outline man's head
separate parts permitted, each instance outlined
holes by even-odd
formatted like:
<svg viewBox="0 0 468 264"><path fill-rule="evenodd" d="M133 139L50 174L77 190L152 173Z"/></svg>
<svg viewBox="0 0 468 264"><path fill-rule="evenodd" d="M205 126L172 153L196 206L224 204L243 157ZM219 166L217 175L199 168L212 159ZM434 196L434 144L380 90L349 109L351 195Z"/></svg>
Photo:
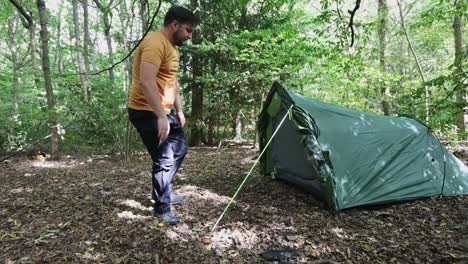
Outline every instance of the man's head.
<svg viewBox="0 0 468 264"><path fill-rule="evenodd" d="M192 38L192 32L194 27L199 23L199 19L190 11L180 6L172 6L168 11L165 16L164 21L164 27L169 29L172 33L172 37L175 45L180 46L187 40Z"/></svg>

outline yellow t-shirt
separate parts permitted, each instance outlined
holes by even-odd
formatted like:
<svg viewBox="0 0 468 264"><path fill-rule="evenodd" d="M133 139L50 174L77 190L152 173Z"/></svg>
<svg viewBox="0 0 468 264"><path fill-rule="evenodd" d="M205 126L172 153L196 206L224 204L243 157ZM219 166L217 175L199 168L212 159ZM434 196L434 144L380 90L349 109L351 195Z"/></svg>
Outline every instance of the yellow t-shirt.
<svg viewBox="0 0 468 264"><path fill-rule="evenodd" d="M145 110L154 111L147 102L144 95L141 90L139 81L140 69L140 63L143 61L159 66L159 70L156 76L156 82L159 89L159 93L163 107L168 114L174 105L176 93L176 81L179 63L179 53L175 46L171 44L161 29L160 29L145 37L138 47L135 56L133 68L133 81L129 99L129 107L138 110Z"/></svg>

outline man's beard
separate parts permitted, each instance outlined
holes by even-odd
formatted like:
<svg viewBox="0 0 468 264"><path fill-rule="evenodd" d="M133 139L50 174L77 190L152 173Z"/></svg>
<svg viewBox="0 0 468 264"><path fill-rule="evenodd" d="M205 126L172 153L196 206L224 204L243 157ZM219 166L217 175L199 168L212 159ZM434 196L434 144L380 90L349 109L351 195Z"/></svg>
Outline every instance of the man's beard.
<svg viewBox="0 0 468 264"><path fill-rule="evenodd" d="M174 32L173 38L176 46L183 46L185 41L187 40L183 38L182 38L179 33L179 30L175 31L177 32Z"/></svg>

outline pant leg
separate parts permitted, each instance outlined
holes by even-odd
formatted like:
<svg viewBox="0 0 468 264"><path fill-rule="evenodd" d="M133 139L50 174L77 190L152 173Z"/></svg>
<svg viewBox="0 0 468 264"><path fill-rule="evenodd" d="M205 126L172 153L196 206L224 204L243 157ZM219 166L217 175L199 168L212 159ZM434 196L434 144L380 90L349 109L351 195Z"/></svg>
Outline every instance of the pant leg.
<svg viewBox="0 0 468 264"><path fill-rule="evenodd" d="M164 213L170 211L170 195L172 191L172 177L170 171L173 166L174 155L170 144L167 140L159 144L157 118L153 112L149 111L129 109L129 118L130 120L137 130L143 142L151 156L153 165L152 168L152 196L155 202L154 208L157 213Z"/></svg>
<svg viewBox="0 0 468 264"><path fill-rule="evenodd" d="M170 124L170 133L167 140L170 144L172 149L174 161L172 166L169 172L171 180L173 180L185 157L188 151L187 143L185 137L184 132L177 117L176 117L174 113L170 113L168 117Z"/></svg>
<svg viewBox="0 0 468 264"><path fill-rule="evenodd" d="M170 196L172 192L172 177L171 170L173 166L174 161L174 157L172 149L170 143L166 140L159 145L156 152L155 158L153 158L152 178L153 186L153 190L152 195L155 202L154 208L157 213L165 213L171 211L170 204Z"/></svg>

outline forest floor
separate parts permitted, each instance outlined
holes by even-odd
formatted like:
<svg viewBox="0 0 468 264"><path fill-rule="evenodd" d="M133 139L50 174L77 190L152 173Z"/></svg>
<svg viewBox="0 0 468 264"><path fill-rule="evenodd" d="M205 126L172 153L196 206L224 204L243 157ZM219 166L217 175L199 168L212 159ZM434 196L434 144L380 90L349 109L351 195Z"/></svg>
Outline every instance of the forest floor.
<svg viewBox="0 0 468 264"><path fill-rule="evenodd" d="M186 203L175 206L175 211L183 220L178 226L166 226L151 215L149 160L145 153L135 154L131 162L125 164L120 157L98 156L85 158L67 157L60 161L42 161L19 158L0 164L0 263L278 263L265 260L260 253L271 250L295 250L298 256L280 263L468 263L468 196L433 198L386 206L345 210L338 216L322 207L311 195L291 185L262 176L255 170L217 228L209 232L255 160L257 153L249 145L225 148L191 148L175 183L175 191L187 197Z"/></svg>

